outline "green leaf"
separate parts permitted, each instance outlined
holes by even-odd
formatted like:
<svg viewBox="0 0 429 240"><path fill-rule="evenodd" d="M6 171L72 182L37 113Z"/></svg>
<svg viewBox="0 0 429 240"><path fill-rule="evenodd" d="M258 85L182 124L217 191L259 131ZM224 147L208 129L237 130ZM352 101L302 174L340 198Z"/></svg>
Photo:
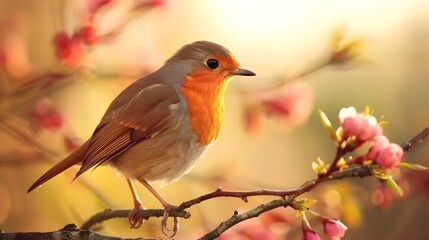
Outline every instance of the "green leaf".
<svg viewBox="0 0 429 240"><path fill-rule="evenodd" d="M388 180L388 179L392 177L384 172L380 171L376 169L373 169L372 172L375 177L383 180Z"/></svg>
<svg viewBox="0 0 429 240"><path fill-rule="evenodd" d="M402 196L404 193L401 187L395 182L391 176L389 178L385 180L384 184L394 192L400 196Z"/></svg>
<svg viewBox="0 0 429 240"><path fill-rule="evenodd" d="M297 209L297 210L301 211L305 211L309 209L309 207L316 203L317 201L317 200L309 198L303 198L296 201L295 201Z"/></svg>
<svg viewBox="0 0 429 240"><path fill-rule="evenodd" d="M404 162L402 162L398 164L398 168L408 169L415 170L426 170L429 168L427 167L419 164L415 164Z"/></svg>
<svg viewBox="0 0 429 240"><path fill-rule="evenodd" d="M327 116L323 111L319 109L319 115L322 122L326 130L327 130L330 137L332 139L337 142L339 141L338 136L337 138L336 130L334 130L330 121Z"/></svg>

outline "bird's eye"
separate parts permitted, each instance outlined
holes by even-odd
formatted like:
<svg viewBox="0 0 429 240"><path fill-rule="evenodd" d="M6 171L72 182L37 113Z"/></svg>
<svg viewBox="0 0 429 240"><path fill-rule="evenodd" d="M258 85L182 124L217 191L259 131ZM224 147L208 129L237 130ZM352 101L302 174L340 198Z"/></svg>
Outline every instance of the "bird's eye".
<svg viewBox="0 0 429 240"><path fill-rule="evenodd" d="M206 61L206 65L211 69L215 69L219 67L219 64L217 60L213 59L209 59Z"/></svg>

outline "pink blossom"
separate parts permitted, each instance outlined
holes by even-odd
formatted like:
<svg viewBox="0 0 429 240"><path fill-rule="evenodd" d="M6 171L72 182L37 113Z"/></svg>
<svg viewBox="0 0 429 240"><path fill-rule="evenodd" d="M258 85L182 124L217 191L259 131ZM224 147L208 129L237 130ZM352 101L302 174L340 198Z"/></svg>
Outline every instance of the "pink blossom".
<svg viewBox="0 0 429 240"><path fill-rule="evenodd" d="M380 168L385 169L395 168L400 162L403 155L403 150L399 145L394 143L390 143L385 147L380 150L375 159L374 159L376 163Z"/></svg>
<svg viewBox="0 0 429 240"><path fill-rule="evenodd" d="M301 125L308 119L313 107L313 90L300 81L293 81L285 84L282 88L274 90L266 91L262 93L254 94L253 97L260 102L262 109L261 109L266 115L274 118L286 126L296 126Z"/></svg>
<svg viewBox="0 0 429 240"><path fill-rule="evenodd" d="M375 137L367 154L366 155L366 159L370 159L372 160L376 159L376 158L380 151L389 145L389 141L386 136L382 135L380 135Z"/></svg>
<svg viewBox="0 0 429 240"><path fill-rule="evenodd" d="M324 232L329 238L334 239L339 239L343 237L345 233L345 232L348 228L340 221L336 219L325 219L327 220L323 221L324 227Z"/></svg>
<svg viewBox="0 0 429 240"><path fill-rule="evenodd" d="M151 6L162 6L166 4L166 0L150 0L149 3Z"/></svg>
<svg viewBox="0 0 429 240"><path fill-rule="evenodd" d="M376 205L381 208L386 208L390 207L394 199L394 195L391 189L383 185L381 185L380 188L377 189L373 192L371 197L372 199L373 204Z"/></svg>
<svg viewBox="0 0 429 240"><path fill-rule="evenodd" d="M359 157L363 160L373 160L380 168L385 169L395 168L401 160L403 153L403 149L399 145L394 143L390 143L388 139L384 135L380 135L375 137L368 152L365 156Z"/></svg>
<svg viewBox="0 0 429 240"><path fill-rule="evenodd" d="M78 35L86 45L91 45L95 43L100 39L99 35L97 35L96 30L93 26L87 25L88 26L84 26L78 30Z"/></svg>
<svg viewBox="0 0 429 240"><path fill-rule="evenodd" d="M395 199L406 199L410 194L410 184L407 180L403 178L398 178L400 179L395 179L396 183L400 186L404 193L402 196L398 196L400 195L394 193L390 188L385 185L380 185L380 187L373 192L371 197L373 204L381 208L386 209L384 208L389 208ZM422 171L417 171L412 173L412 175L416 175L422 173L426 174L427 175L428 174Z"/></svg>
<svg viewBox="0 0 429 240"><path fill-rule="evenodd" d="M320 240L320 235L319 237L318 233L311 229L303 229L301 237L301 240Z"/></svg>
<svg viewBox="0 0 429 240"><path fill-rule="evenodd" d="M36 103L33 107L31 113L37 126L43 128L44 128L52 130L56 130L60 129L63 125L64 124L63 119L61 115L54 107L52 103L49 99L45 98L43 98L36 102Z"/></svg>
<svg viewBox="0 0 429 240"><path fill-rule="evenodd" d="M145 0L143 1L141 0L136 4L135 9L139 9L149 7L160 7L166 5L167 0Z"/></svg>
<svg viewBox="0 0 429 240"><path fill-rule="evenodd" d="M317 232L314 231L311 227L309 223L306 219L307 218L303 218L301 222L302 230L301 240L320 240L320 237Z"/></svg>
<svg viewBox="0 0 429 240"><path fill-rule="evenodd" d="M347 139L354 136L358 144L368 141L373 140L377 136L382 134L382 130L380 126L379 126L375 117L369 115L365 115L362 113L356 113L354 106L349 108L344 108L339 112L339 117L343 131L343 140Z"/></svg>
<svg viewBox="0 0 429 240"><path fill-rule="evenodd" d="M80 39L76 36L70 37L63 31L61 32L60 32L54 37L54 41L55 51L57 58L59 59L68 65L68 66L73 67L77 66L83 58L84 52Z"/></svg>
<svg viewBox="0 0 429 240"><path fill-rule="evenodd" d="M261 130L263 123L264 118L263 117L262 113L256 108L251 106L246 106L244 112L244 125L246 132L250 134L251 135L257 135Z"/></svg>
<svg viewBox="0 0 429 240"><path fill-rule="evenodd" d="M347 108L342 108L339 113L339 116L340 122L343 122L345 118L351 117L355 117L357 114L357 112L355 108L353 107L349 107Z"/></svg>
<svg viewBox="0 0 429 240"><path fill-rule="evenodd" d="M87 8L89 13L91 14L95 14L101 8L107 5L112 3L114 1L112 0L87 0Z"/></svg>

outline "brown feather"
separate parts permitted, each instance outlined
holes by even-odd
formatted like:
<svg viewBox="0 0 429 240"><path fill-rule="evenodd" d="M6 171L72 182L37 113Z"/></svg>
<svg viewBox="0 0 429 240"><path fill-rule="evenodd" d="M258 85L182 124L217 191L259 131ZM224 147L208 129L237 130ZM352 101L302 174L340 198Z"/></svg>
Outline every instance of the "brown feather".
<svg viewBox="0 0 429 240"><path fill-rule="evenodd" d="M63 160L59 162L55 165L38 179L28 190L27 192L30 192L39 186L57 175L67 169L74 165L81 163L83 161L88 145L88 141L87 141L67 157Z"/></svg>

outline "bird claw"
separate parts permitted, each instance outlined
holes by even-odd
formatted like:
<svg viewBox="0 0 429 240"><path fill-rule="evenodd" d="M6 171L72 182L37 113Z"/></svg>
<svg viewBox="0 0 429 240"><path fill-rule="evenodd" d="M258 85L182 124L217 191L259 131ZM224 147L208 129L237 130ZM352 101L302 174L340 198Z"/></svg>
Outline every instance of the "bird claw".
<svg viewBox="0 0 429 240"><path fill-rule="evenodd" d="M130 228L135 229L139 228L144 222L145 218L141 217L139 217L135 216L138 211L144 209L142 205L140 204L135 204L135 207L129 212L128 216L128 220L131 226L130 227Z"/></svg>
<svg viewBox="0 0 429 240"><path fill-rule="evenodd" d="M177 217L173 217L173 227L174 228L170 229L166 226L168 226L167 221L169 216L170 210L177 206L169 205L168 206L164 206L164 213L163 218L161 222L161 229L164 235L170 238L172 238L177 234L179 227L179 222ZM168 232L172 232L171 236L170 234L169 236Z"/></svg>

